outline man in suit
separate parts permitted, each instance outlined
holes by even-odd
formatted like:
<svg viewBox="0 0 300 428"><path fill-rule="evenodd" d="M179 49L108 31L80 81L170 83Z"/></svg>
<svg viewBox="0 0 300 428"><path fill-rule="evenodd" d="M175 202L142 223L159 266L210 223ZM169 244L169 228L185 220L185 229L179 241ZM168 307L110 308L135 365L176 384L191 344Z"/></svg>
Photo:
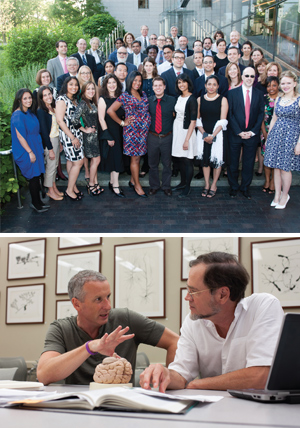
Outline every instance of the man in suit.
<svg viewBox="0 0 300 428"><path fill-rule="evenodd" d="M194 89L195 96L197 97L201 96L206 93L205 84L207 77L216 73L214 72L215 62L213 56L208 55L204 57L203 62L204 74L195 80ZM228 81L225 77L221 76L218 75L219 81L219 86L218 93L226 97L227 97L228 89Z"/></svg>
<svg viewBox="0 0 300 428"><path fill-rule="evenodd" d="M230 33L230 42L227 46L225 52L227 55L229 47L237 47L239 50L240 55L242 55L242 51L241 50L242 46L239 44L240 34L238 31L234 30Z"/></svg>
<svg viewBox="0 0 300 428"><path fill-rule="evenodd" d="M176 26L172 26L170 30L171 34L171 36L174 42L174 46L175 50L180 48L179 43L178 28Z"/></svg>
<svg viewBox="0 0 300 428"><path fill-rule="evenodd" d="M228 54L227 54L229 62L237 64L239 66L242 76L243 71L245 68L246 67L239 63L240 54L238 48L234 47L230 47L228 50ZM225 77L226 66L224 66L220 68L218 72L218 76L223 76Z"/></svg>
<svg viewBox="0 0 300 428"><path fill-rule="evenodd" d="M72 57L76 57L79 61L79 66L87 65L91 70L95 80L97 83L97 67L96 62L94 56L86 53L87 44L85 40L83 39L79 39L76 45L78 49L77 53L71 55Z"/></svg>
<svg viewBox="0 0 300 428"><path fill-rule="evenodd" d="M228 117L229 135L230 163L228 169L228 179L230 186L230 196L235 198L239 189L247 199L251 199L249 189L252 179L257 147L260 140L260 132L261 126L264 116L264 97L263 92L253 87L255 76L255 71L251 66L244 69L242 76L243 85L228 92L229 113ZM238 182L240 153L243 146L242 161L242 179L240 187Z"/></svg>
<svg viewBox="0 0 300 428"><path fill-rule="evenodd" d="M166 45L163 47L163 51L165 60L162 64L157 67L158 73L160 75L165 71L166 71L172 67L172 57L174 50L175 50L173 45Z"/></svg>
<svg viewBox="0 0 300 428"><path fill-rule="evenodd" d="M127 61L128 63L133 64L138 68L140 64L142 64L144 59L147 57L145 54L141 53L141 41L139 40L134 40L132 44L132 48L133 52L132 54L128 54Z"/></svg>
<svg viewBox="0 0 300 428"><path fill-rule="evenodd" d="M190 56L185 59L185 63L186 67L190 70L194 70L195 66L194 59L194 55L199 52L203 53L203 46L201 41L199 40L195 40L195 41L193 44L193 48L194 52L192 56Z"/></svg>
<svg viewBox="0 0 300 428"><path fill-rule="evenodd" d="M161 35L160 34L157 40L158 54L156 58L156 60L157 66L162 64L165 60L163 50L163 48L166 43L166 41L165 36Z"/></svg>
<svg viewBox="0 0 300 428"><path fill-rule="evenodd" d="M172 176L171 165L172 137L174 114L174 109L176 101L174 97L165 94L165 82L161 76L158 76L153 79L153 87L154 95L149 98L149 112L151 116L151 123L148 136L147 144L148 148L149 176L149 180L150 188L149 195L152 196L156 194L160 187L161 187L167 197L172 195L171 186L171 174ZM163 166L162 177L162 184L160 186L159 171L158 169L160 158Z"/></svg>
<svg viewBox="0 0 300 428"><path fill-rule="evenodd" d="M77 75L79 67L79 61L76 57L72 57L72 56L68 58L66 62L68 72L62 75L57 78L57 90L59 94L59 92L62 86L65 79L70 76L74 76L77 77Z"/></svg>
<svg viewBox="0 0 300 428"><path fill-rule="evenodd" d="M115 45L115 50L111 53L110 54L108 58L109 59L113 61L115 64L117 61L117 51L120 47L125 45L124 42L123 38L117 38L114 43Z"/></svg>
<svg viewBox="0 0 300 428"><path fill-rule="evenodd" d="M166 82L166 87L165 94L173 96L177 98L180 95L176 92L175 85L177 76L185 72L191 79L194 84L192 72L186 68L183 68L185 57L184 53L180 50L174 50L172 57L172 62L173 66L168 70L162 73L161 76Z"/></svg>
<svg viewBox="0 0 300 428"><path fill-rule="evenodd" d="M204 73L205 72L203 66L203 54L202 52L198 52L193 55L194 68L192 71L194 79L195 82L197 78L202 76Z"/></svg>
<svg viewBox="0 0 300 428"><path fill-rule="evenodd" d="M128 74L130 74L131 71L136 70L137 70L137 68L134 64L127 62L128 54L128 52L125 46L122 46L118 49L117 54L117 59L116 64L121 63L127 64L126 65L128 70Z"/></svg>
<svg viewBox="0 0 300 428"><path fill-rule="evenodd" d="M203 53L204 57L208 55L214 56L215 54L216 56L216 52L212 51L212 46L213 42L211 38L209 37L205 37L203 40Z"/></svg>
<svg viewBox="0 0 300 428"><path fill-rule="evenodd" d="M144 54L146 49L149 46L150 42L148 35L149 27L146 25L142 25L140 31L141 29L141 36L140 36L135 39L141 41L141 50Z"/></svg>
<svg viewBox="0 0 300 428"><path fill-rule="evenodd" d="M188 57L194 54L193 50L188 49L188 38L185 36L180 36L179 39L179 49L186 55L184 56Z"/></svg>
<svg viewBox="0 0 300 428"><path fill-rule="evenodd" d="M53 86L57 87L57 78L63 74L67 73L68 72L66 63L67 57L67 43L63 40L59 40L55 45L58 54L55 58L48 60L47 65L47 69L51 74L53 81L50 85L51 86L55 85Z"/></svg>

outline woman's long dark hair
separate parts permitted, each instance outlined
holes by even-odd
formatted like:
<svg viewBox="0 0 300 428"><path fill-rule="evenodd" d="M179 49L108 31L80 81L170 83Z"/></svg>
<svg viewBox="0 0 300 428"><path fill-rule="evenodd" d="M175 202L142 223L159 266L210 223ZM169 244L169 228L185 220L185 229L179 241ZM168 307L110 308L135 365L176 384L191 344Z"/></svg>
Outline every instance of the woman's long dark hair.
<svg viewBox="0 0 300 428"><path fill-rule="evenodd" d="M69 76L64 80L63 84L59 93L59 95L66 95L67 93L67 89L68 83L72 80L76 80L76 81L78 85L78 89L75 95L73 95L73 99L77 98L77 97L80 92L80 85L78 80L77 77L73 76Z"/></svg>
<svg viewBox="0 0 300 428"><path fill-rule="evenodd" d="M131 95L132 95L131 90L132 90L132 86L134 79L138 76L142 77L141 78L141 85L138 91L139 94L142 98L142 90L143 82L143 78L141 73L135 70L134 70L128 75L126 83L126 91Z"/></svg>
<svg viewBox="0 0 300 428"><path fill-rule="evenodd" d="M38 91L37 97L38 103L38 108L39 108L47 112L48 114L49 110L46 105L44 101L43 100L43 94L44 90L48 90L52 93L49 87L45 86L41 86ZM55 102L54 97L52 100L51 106L54 110L55 106ZM53 98L53 93L52 96Z"/></svg>
<svg viewBox="0 0 300 428"><path fill-rule="evenodd" d="M32 104L30 108L29 109L30 111L35 112L35 100L33 99L33 95L31 91L30 90L26 88L22 88L17 91L15 97L13 104L12 111L12 113L18 109L19 108L24 113L25 113L23 109L22 102L23 95L26 93L28 93L31 95L32 99Z"/></svg>
<svg viewBox="0 0 300 428"><path fill-rule="evenodd" d="M103 82L100 91L100 95L104 98L110 98L109 92L107 88L108 80L112 78L113 79L116 81L117 85L117 87L115 93L115 97L118 98L122 93L122 85L121 83L115 74L109 73L111 74L107 74L103 80Z"/></svg>
<svg viewBox="0 0 300 428"><path fill-rule="evenodd" d="M183 74L178 75L176 79L175 88L176 92L182 95L182 91L179 90L178 85L178 81L180 80L188 83L188 91L192 93L193 91L193 84L191 78L185 73L181 73Z"/></svg>

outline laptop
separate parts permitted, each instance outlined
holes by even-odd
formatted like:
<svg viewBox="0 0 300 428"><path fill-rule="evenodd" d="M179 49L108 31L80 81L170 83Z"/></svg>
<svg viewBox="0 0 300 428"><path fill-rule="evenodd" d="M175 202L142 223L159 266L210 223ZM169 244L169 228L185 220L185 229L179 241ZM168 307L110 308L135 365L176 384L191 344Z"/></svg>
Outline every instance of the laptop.
<svg viewBox="0 0 300 428"><path fill-rule="evenodd" d="M257 401L266 402L279 402L300 403L300 313L287 313L284 316L272 363L267 381L265 390L246 389L242 390L227 390L231 395L235 397Z"/></svg>

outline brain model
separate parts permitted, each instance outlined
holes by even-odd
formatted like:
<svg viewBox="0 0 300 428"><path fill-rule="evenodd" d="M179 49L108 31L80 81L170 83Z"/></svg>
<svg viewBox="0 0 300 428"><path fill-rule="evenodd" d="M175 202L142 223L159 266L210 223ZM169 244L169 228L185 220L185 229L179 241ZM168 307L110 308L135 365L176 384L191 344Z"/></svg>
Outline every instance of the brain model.
<svg viewBox="0 0 300 428"><path fill-rule="evenodd" d="M105 384L121 384L129 382L132 374L132 367L130 363L124 358L118 358L114 357L108 357L103 360L101 364L97 365L93 378L95 382Z"/></svg>

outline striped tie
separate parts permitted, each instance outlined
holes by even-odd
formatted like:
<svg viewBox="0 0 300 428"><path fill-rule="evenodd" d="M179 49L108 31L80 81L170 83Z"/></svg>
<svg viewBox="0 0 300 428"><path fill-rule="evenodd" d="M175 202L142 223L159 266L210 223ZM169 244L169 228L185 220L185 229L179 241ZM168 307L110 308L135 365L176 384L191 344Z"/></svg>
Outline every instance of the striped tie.
<svg viewBox="0 0 300 428"><path fill-rule="evenodd" d="M82 55L82 60L84 65L87 65L87 63L85 55Z"/></svg>
<svg viewBox="0 0 300 428"><path fill-rule="evenodd" d="M155 132L158 134L160 134L162 130L162 120L161 103L160 105L161 99L157 99L156 115L155 122Z"/></svg>

